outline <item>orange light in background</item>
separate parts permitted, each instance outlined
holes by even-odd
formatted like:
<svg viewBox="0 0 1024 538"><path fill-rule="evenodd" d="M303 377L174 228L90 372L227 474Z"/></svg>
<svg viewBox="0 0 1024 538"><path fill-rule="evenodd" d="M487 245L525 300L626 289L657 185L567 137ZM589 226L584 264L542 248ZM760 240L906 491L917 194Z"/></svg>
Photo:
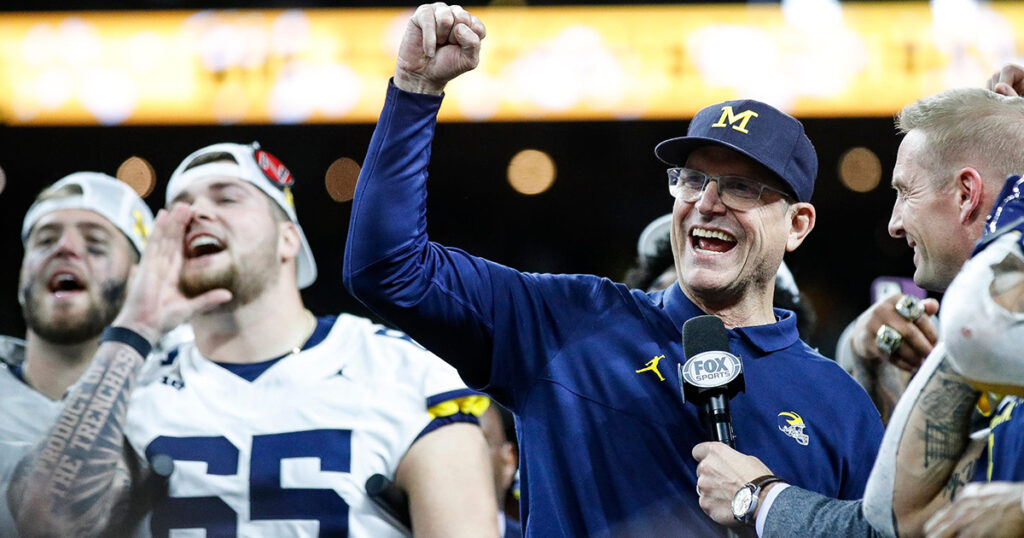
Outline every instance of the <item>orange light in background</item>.
<svg viewBox="0 0 1024 538"><path fill-rule="evenodd" d="M861 193L871 191L879 185L882 173L880 160L874 152L864 147L855 147L846 151L839 159L838 173L841 183L851 190Z"/></svg>
<svg viewBox="0 0 1024 538"><path fill-rule="evenodd" d="M750 96L765 99L797 117L889 117L916 98L952 87L972 86L1004 65L1007 53L1020 52L1016 36L1024 33L1024 2L986 2L951 0L892 2L841 2L837 0L787 0L781 4L711 3L707 5L521 6L529 0L489 0L489 7L473 7L489 30L480 68L454 82L438 117L443 121L552 121L689 118L709 103ZM113 11L0 13L0 116L11 125L157 125L376 122L383 104L385 82L394 73L395 52L409 16L408 8L326 8L316 9Z"/></svg>
<svg viewBox="0 0 1024 538"><path fill-rule="evenodd" d="M115 176L129 185L140 197L145 198L151 193L155 186L156 182L156 174L154 169L148 161L138 156L132 156L123 162L118 168Z"/></svg>
<svg viewBox="0 0 1024 538"><path fill-rule="evenodd" d="M353 199L356 186L361 167L354 159L343 157L334 161L328 169L325 175L325 186L332 199L337 202L346 202Z"/></svg>
<svg viewBox="0 0 1024 538"><path fill-rule="evenodd" d="M518 192L527 195L534 195L542 193L549 189L554 182L556 175L556 169L553 159L545 152L533 149L525 149L516 154L510 161L507 170L508 183Z"/></svg>

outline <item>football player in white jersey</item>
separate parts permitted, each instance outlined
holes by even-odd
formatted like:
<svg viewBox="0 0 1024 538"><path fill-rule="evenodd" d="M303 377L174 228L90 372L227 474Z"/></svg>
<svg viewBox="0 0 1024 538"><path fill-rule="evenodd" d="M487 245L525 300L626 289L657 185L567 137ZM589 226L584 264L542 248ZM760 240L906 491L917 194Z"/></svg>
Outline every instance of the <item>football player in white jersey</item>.
<svg viewBox="0 0 1024 538"><path fill-rule="evenodd" d="M147 526L154 536L205 530L205 536L401 536L408 533L366 497L365 482L374 473L389 477L407 493L412 526L417 536L497 536L496 507L485 442L475 417L487 404L467 389L451 368L399 333L349 315L317 319L304 307L299 290L315 280L315 262L293 209L289 171L257 145L215 144L187 156L171 177L166 195L171 208L161 212L124 308L108 331L93 364L69 396L58 423L38 450L22 461L8 497L22 531L34 534L88 536L124 529L133 493L149 471L144 461L167 455L175 461L164 498L155 501ZM196 340L143 365L143 358L161 334L188 318Z"/></svg>
<svg viewBox="0 0 1024 538"><path fill-rule="evenodd" d="M97 349L101 330L117 316L125 297L126 284L144 246L146 234L154 221L150 209L128 185L110 176L91 172L77 172L66 177L39 193L23 220L22 235L25 251L21 266L18 296L27 328L25 340L4 336L0 348L0 488L5 492L15 465L47 432L57 418L65 392L85 371ZM0 504L0 536L14 536L16 532L13 520L5 502Z"/></svg>

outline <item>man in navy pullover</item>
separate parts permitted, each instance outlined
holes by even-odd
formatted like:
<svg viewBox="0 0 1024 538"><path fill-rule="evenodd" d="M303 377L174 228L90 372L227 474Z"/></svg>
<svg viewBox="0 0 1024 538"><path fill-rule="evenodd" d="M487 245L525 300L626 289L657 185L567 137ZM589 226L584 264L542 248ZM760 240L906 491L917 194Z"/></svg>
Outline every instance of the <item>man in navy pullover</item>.
<svg viewBox="0 0 1024 538"><path fill-rule="evenodd" d="M723 532L700 510L693 446L709 440L695 405L680 401L676 371L684 359L680 335L683 322L698 315L717 314L728 329L730 351L742 360L747 389L730 402L739 451L756 455L787 482L839 498L860 497L883 432L878 413L864 391L833 362L821 356L799 339L793 312L772 309L774 279L784 253L798 247L815 225L815 209L809 202L817 169L816 153L798 121L763 103L750 100L726 102L703 109L691 122L687 136L664 141L654 151L668 165L669 189L674 198L671 238L679 282L664 291L645 293L595 276L528 274L427 241L425 212L427 168L436 119L446 82L477 66L484 24L461 8L437 3L419 7L410 21L399 51L397 68L358 183L345 257L344 283L356 297L457 368L467 382L484 390L516 414L521 450L523 521L527 536L706 536Z"/></svg>

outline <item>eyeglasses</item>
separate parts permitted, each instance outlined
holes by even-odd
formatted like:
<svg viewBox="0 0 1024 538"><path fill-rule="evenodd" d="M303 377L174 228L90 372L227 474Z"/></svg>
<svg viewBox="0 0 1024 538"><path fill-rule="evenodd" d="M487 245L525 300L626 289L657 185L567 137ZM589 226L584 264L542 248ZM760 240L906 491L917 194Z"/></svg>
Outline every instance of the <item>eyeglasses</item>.
<svg viewBox="0 0 1024 538"><path fill-rule="evenodd" d="M686 203L698 202L709 182L713 181L717 182L717 193L723 204L732 209L740 211L749 210L756 206L765 191L770 191L781 195L787 199L791 199L789 194L781 190L770 187L759 181L735 175L712 176L699 171L681 167L667 169L669 192L675 197Z"/></svg>

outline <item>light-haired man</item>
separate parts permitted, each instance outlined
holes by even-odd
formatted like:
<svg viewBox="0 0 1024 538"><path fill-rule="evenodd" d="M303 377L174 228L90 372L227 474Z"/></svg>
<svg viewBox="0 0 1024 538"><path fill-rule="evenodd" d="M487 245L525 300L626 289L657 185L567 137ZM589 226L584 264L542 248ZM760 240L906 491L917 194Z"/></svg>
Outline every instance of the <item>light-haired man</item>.
<svg viewBox="0 0 1024 538"><path fill-rule="evenodd" d="M971 247L980 236L983 219L1005 177L1021 170L1024 158L1016 145L1022 137L1020 126L1012 108L977 89L963 89L946 92L904 108L897 121L897 128L906 135L901 145L893 175L893 187L898 193L889 228L892 237L905 238L914 251L915 283L930 291L943 292L971 252ZM837 349L837 359L857 377L873 396L886 418L911 377L939 338L933 315L938 311L938 302L933 299L924 300L918 308L909 296L896 295L881 300L862 314L844 334ZM979 217L975 200L960 201L958 191L973 183L987 183L981 194ZM971 163L970 173L962 177L950 177L958 162Z"/></svg>
<svg viewBox="0 0 1024 538"><path fill-rule="evenodd" d="M474 417L481 397L467 390L454 371L401 334L352 316L315 318L304 306L299 292L316 278L315 261L295 213L291 191L294 179L280 161L256 145L223 143L203 148L186 157L172 175L166 192L170 209L161 212L126 302L83 380L69 396L58 423L37 451L23 461L9 499L21 529L31 535L92 536L120 529L148 469L132 453L152 461L162 455L174 460L166 495L153 504L147 527L156 537L189 529L204 529L208 536L400 536L406 533L370 500L363 484L375 473L389 477L408 494L412 525L417 536L497 536L496 506L483 437ZM188 319L196 340L142 365L151 345L161 334Z"/></svg>
<svg viewBox="0 0 1024 538"><path fill-rule="evenodd" d="M27 327L25 340L5 338L0 375L0 486L5 494L16 462L42 439L55 421L63 404L61 400L70 386L79 380L97 350L101 331L114 319L124 302L127 283L139 259L153 221L151 210L127 184L104 174L93 172L77 172L63 178L40 193L24 217L21 234L25 250L20 273L18 297ZM5 501L0 506L0 536L15 536L17 531Z"/></svg>
<svg viewBox="0 0 1024 538"><path fill-rule="evenodd" d="M965 459L979 447L988 454L977 462L980 468L974 476L985 476L988 482L968 484L958 491L952 503L933 489L919 488L904 499L895 498L903 492L884 482L872 499L866 500L866 510L872 510L877 520L888 518L894 521L894 531L917 532L920 516L930 516L924 527L927 536L1018 536L1024 526L1024 471L1022 445L1024 438L1024 369L1019 345L1024 339L1024 200L1024 180L1017 174L1008 179L990 215L984 234L973 255L950 285L943 299L942 342L947 348L946 360L952 371L952 379L944 388L946 393L967 392L966 405L978 398L976 390L985 392L990 400L1003 395L992 415L987 443L984 437L974 436L973 447L963 437L972 418L965 405L954 405L937 419L925 415L926 423L908 424L904 438L922 437L935 439L931 427L945 420L954 436L947 443L963 443ZM884 455L896 470L894 480L906 479L901 468L914 453L902 454L906 443L901 441L894 453L887 451ZM887 510L887 489L893 487L892 510ZM931 516L933 502L944 507ZM962 478L953 473L946 484ZM943 476L938 474L932 483L942 483Z"/></svg>
<svg viewBox="0 0 1024 538"><path fill-rule="evenodd" d="M956 495L955 499L930 518L924 528L927 535L942 538L953 536L1010 536L1019 533L1024 524L1024 467L1021 463L1021 448L1024 444L1024 387L1019 349L1024 316L1024 256L1021 239L1024 231L1024 184L1017 174L1007 180L986 223L984 236L975 249L974 254L951 284L943 300L944 315L942 325L955 371L978 390L1006 394L992 411L987 456L978 462L984 466L976 476L984 475L989 482L968 484ZM990 90L1012 97L1024 96L1024 67L1010 63L992 76L987 85ZM906 519L916 506L909 502L903 511L895 513L896 517ZM929 497L920 497L919 504L927 504ZM888 515L886 511L878 510L880 518Z"/></svg>

